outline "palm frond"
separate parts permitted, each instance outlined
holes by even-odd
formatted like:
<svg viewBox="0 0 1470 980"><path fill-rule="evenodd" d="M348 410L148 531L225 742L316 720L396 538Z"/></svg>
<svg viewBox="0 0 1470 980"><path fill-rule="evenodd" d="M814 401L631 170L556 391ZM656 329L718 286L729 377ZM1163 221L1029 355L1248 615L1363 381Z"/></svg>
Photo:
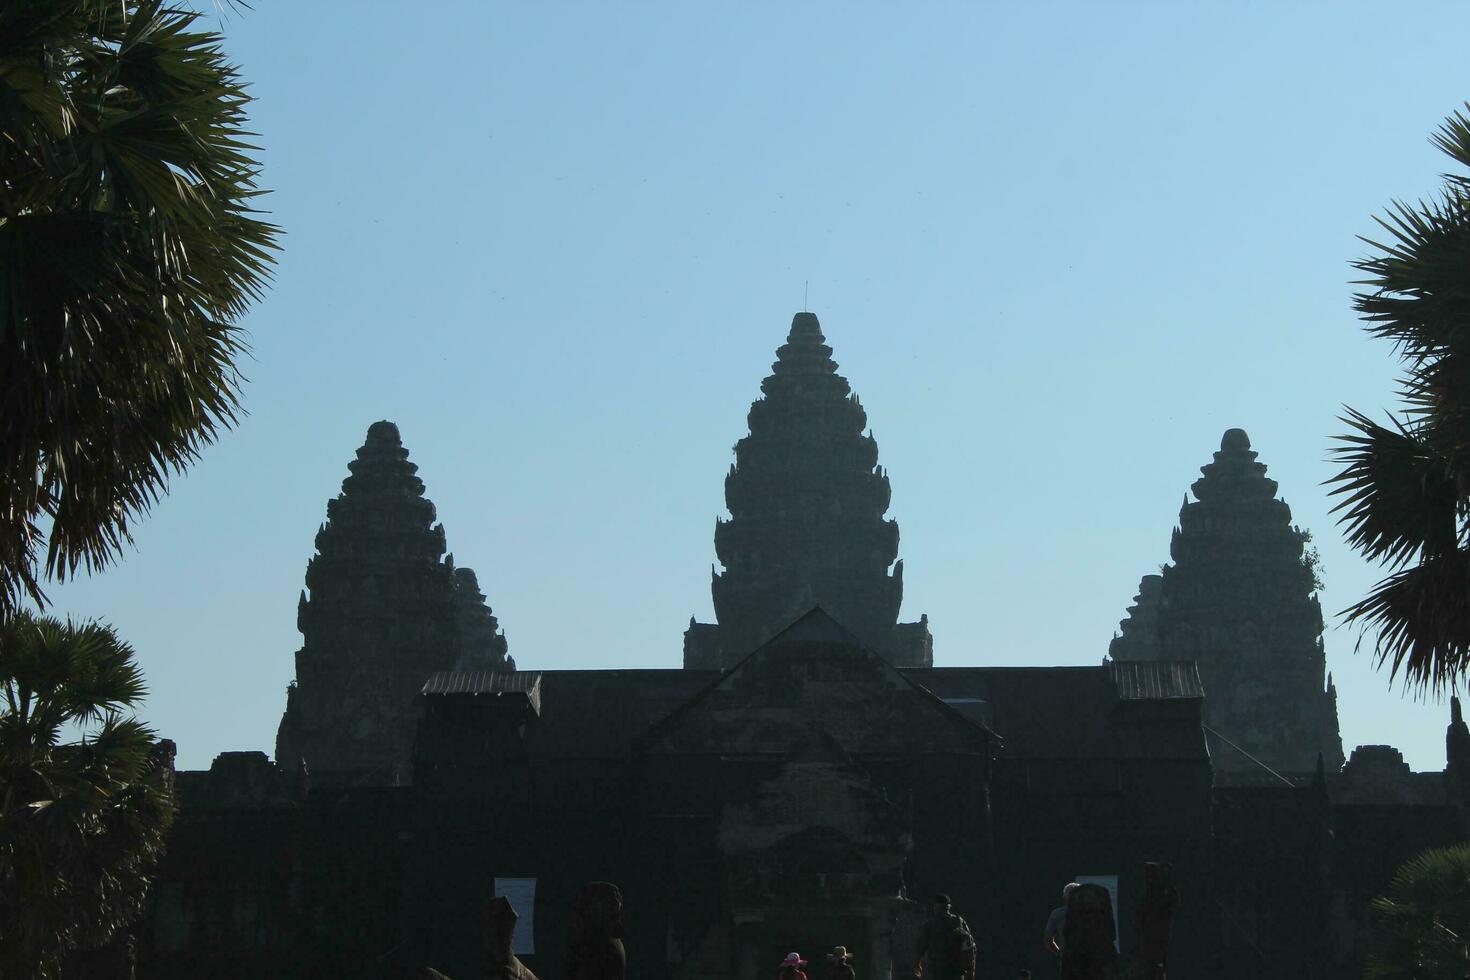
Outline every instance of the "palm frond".
<svg viewBox="0 0 1470 980"><path fill-rule="evenodd" d="M1378 664L1389 666L1391 679L1400 679L1409 687L1439 693L1453 687L1470 665L1470 596L1470 552L1457 550L1425 560L1381 580L1367 597L1343 611L1345 616L1373 633L1373 652Z"/></svg>
<svg viewBox="0 0 1470 980"><path fill-rule="evenodd" d="M1441 456L1424 436L1423 427L1411 428L1393 421L1391 429L1350 408L1340 420L1351 428L1350 434L1335 437L1342 444L1334 453L1345 468L1328 482L1332 495L1342 497L1333 510L1347 530L1347 542L1369 558L1398 568L1420 554L1438 555L1456 548L1458 520L1463 514L1463 504L1453 464Z"/></svg>
<svg viewBox="0 0 1470 980"><path fill-rule="evenodd" d="M141 914L152 868L161 853L174 813L171 743L161 742L145 724L121 712L142 697L142 682L130 647L109 627L23 613L0 621L0 683L8 697L0 712L0 975L51 975L64 952L103 943ZM93 720L97 727L77 741L61 743L59 735Z"/></svg>
<svg viewBox="0 0 1470 980"><path fill-rule="evenodd" d="M199 29L197 13L150 0L7 5L0 13L0 171L8 175L0 191L0 537L0 613L16 610L23 595L44 602L43 582L106 566L128 542L132 525L219 434L238 420L241 377L234 364L247 350L237 322L268 284L279 231L260 215L256 154L246 117L249 97L217 34Z"/></svg>
<svg viewBox="0 0 1470 980"><path fill-rule="evenodd" d="M1470 103L1466 103L1463 110L1458 110L1448 117L1439 130L1431 136L1431 142L1443 152L1464 167L1470 168L1470 121L1464 113L1470 110ZM1460 174L1447 173L1443 175L1447 181L1460 185L1470 182L1470 178Z"/></svg>
<svg viewBox="0 0 1470 980"><path fill-rule="evenodd" d="M1470 844L1423 852L1397 870L1386 894L1372 901L1373 916L1364 975L1372 980L1460 980L1464 977L1466 944L1470 937Z"/></svg>
<svg viewBox="0 0 1470 980"><path fill-rule="evenodd" d="M1470 674L1470 468L1470 175L1447 174L1439 197L1412 205L1397 201L1379 221L1382 240L1365 239L1375 254L1354 264L1366 277L1354 303L1369 333L1390 341L1407 368L1400 393L1405 402L1400 416L1383 425L1350 408L1341 420L1348 428L1333 453L1344 468L1328 482L1340 499L1334 508L1353 548L1392 570L1369 595L1343 612L1349 621L1377 634L1372 643L1376 660L1407 686L1438 691ZM1433 137L1434 144L1463 167L1470 167L1470 117L1456 111Z"/></svg>

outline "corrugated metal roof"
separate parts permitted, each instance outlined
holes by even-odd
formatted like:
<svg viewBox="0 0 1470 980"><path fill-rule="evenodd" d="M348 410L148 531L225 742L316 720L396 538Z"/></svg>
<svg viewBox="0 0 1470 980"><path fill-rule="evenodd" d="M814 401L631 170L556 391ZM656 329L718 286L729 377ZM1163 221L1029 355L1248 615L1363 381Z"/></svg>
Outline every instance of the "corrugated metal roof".
<svg viewBox="0 0 1470 980"><path fill-rule="evenodd" d="M1119 700L1159 700L1204 698L1204 690L1193 661L1113 661L1110 665Z"/></svg>
<svg viewBox="0 0 1470 980"><path fill-rule="evenodd" d="M524 694L538 716L541 710L541 671L444 671L430 675L421 691L422 695L441 695L464 694L480 695L517 693Z"/></svg>

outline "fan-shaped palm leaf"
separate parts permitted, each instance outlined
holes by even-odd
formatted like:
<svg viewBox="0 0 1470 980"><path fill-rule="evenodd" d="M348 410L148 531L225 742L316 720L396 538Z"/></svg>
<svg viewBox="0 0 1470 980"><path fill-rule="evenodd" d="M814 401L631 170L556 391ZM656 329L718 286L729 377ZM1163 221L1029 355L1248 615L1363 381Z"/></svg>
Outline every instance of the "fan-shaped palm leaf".
<svg viewBox="0 0 1470 980"><path fill-rule="evenodd" d="M236 323L268 279L277 230L255 211L257 169L244 114L249 97L215 34L198 29L196 12L166 7L158 0L53 0L0 6L0 469L0 613L14 609L25 594L40 602L42 580L109 563L129 537L131 525L237 414L240 378L233 363L246 348Z"/></svg>
<svg viewBox="0 0 1470 980"><path fill-rule="evenodd" d="M1386 894L1373 902L1373 928L1364 976L1373 980L1463 980L1470 960L1470 844L1428 851L1407 862L1395 875Z"/></svg>
<svg viewBox="0 0 1470 980"><path fill-rule="evenodd" d="M53 976L64 952L104 943L141 913L151 866L157 860L173 815L172 746L125 712L139 704L145 690L130 647L105 625L68 623L22 613L0 622L0 687L5 699L0 712L0 976ZM64 733L79 727L83 734L76 742L63 742Z"/></svg>
<svg viewBox="0 0 1470 980"><path fill-rule="evenodd" d="M1470 429L1470 175L1448 174L1439 198L1413 206L1397 202L1379 223L1388 236L1381 242L1369 241L1376 254L1356 264L1370 290L1357 296L1356 305L1372 334L1391 341L1407 367L1401 390L1407 404L1401 416L1385 426L1350 408L1342 421L1350 428L1336 453L1344 469L1330 482L1342 499L1335 508L1354 548L1393 570L1369 596L1344 611L1349 620L1375 632L1375 656L1409 687L1438 689L1456 682L1470 669ZM1470 168L1470 118L1456 112L1433 139L1455 162Z"/></svg>

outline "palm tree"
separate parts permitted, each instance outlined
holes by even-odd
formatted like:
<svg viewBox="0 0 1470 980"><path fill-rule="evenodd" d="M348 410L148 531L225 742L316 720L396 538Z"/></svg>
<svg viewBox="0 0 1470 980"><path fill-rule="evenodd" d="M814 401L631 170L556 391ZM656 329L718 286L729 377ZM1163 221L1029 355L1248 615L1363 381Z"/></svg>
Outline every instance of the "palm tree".
<svg viewBox="0 0 1470 980"><path fill-rule="evenodd" d="M1387 235L1384 243L1369 241L1376 253L1354 265L1368 276L1355 304L1371 334L1391 341L1407 370L1400 389L1406 407L1383 425L1350 408L1343 420L1351 429L1336 452L1345 469L1332 480L1350 545L1391 570L1367 597L1344 611L1348 619L1376 632L1375 657L1408 687L1438 691L1452 685L1470 669L1470 406L1470 175L1450 172L1438 197L1412 207L1397 201L1379 223ZM1470 120L1457 111L1433 137L1433 142L1462 168L1470 168Z"/></svg>
<svg viewBox="0 0 1470 980"><path fill-rule="evenodd" d="M240 378L233 362L245 349L237 321L268 281L278 231L255 211L257 166L245 127L248 97L216 34L196 28L197 13L150 0L21 0L0 5L0 617L14 612L26 598L43 603L42 582L107 565L129 539L130 526L165 490L168 476L180 472L237 416Z"/></svg>
<svg viewBox="0 0 1470 980"><path fill-rule="evenodd" d="M6 700L0 707L0 976L54 976L65 953L106 943L141 914L151 866L158 858L174 814L172 743L163 742L129 713L146 693L130 647L110 628L96 623L76 624L22 612L0 624L0 687ZM62 742L67 732L79 732L77 741Z"/></svg>
<svg viewBox="0 0 1470 980"><path fill-rule="evenodd" d="M1463 845L1427 851L1406 863L1396 873L1386 894L1372 903L1373 923L1364 975L1371 980L1462 980L1470 975L1470 845Z"/></svg>

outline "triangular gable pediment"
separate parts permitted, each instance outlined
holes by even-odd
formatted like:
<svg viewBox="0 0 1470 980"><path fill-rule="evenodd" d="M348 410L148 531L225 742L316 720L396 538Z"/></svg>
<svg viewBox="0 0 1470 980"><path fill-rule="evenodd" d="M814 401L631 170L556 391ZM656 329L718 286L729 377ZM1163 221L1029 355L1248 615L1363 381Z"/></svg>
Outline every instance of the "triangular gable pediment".
<svg viewBox="0 0 1470 980"><path fill-rule="evenodd" d="M638 739L636 751L647 753L716 753L726 755L785 755L819 732L852 756L894 756L951 752L963 754L982 753L996 737L983 726L963 716L888 663L820 607L813 607Z"/></svg>
<svg viewBox="0 0 1470 980"><path fill-rule="evenodd" d="M861 640L837 621L819 605L814 605L781 628L762 646L774 643L789 644L800 642L840 643L865 648Z"/></svg>

